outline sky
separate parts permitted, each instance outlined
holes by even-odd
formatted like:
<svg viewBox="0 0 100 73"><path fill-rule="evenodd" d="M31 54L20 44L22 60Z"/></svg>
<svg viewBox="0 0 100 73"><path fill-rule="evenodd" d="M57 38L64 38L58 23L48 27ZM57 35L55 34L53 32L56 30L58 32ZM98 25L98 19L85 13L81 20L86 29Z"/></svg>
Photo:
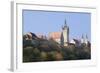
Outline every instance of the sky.
<svg viewBox="0 0 100 73"><path fill-rule="evenodd" d="M60 12L56 11L58 12L54 11L56 12L52 11L43 11L27 10L23 10L22 14L22 18L23 22L22 21L23 27L23 32L24 34L30 32L37 33L41 33L45 35L48 35L50 31L51 32L58 32L62 30L62 26L64 25L65 19L68 27L69 25L69 36L70 40L74 38L77 39L81 39L82 35L86 36L87 35L90 42L91 40L91 15L90 13L76 12Z"/></svg>

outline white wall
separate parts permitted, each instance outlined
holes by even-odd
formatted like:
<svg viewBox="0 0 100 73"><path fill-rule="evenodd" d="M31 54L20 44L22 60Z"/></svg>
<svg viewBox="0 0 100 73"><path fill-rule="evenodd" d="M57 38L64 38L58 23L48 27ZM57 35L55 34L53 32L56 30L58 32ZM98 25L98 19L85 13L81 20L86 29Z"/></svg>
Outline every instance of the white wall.
<svg viewBox="0 0 100 73"><path fill-rule="evenodd" d="M11 71L9 70L10 66L10 32L11 34L10 29L10 16L11 18L10 13L10 0L0 0L0 73L10 73ZM71 73L100 73L99 70L100 72L100 62L99 64L100 60L100 56L99 58L100 53L99 42L100 44L99 39L100 41L99 37L100 39L99 35L100 36L99 30L100 32L99 26L100 28L100 20L99 22L100 16L100 7L99 2L100 4L99 0L30 0L32 1L40 3L38 2L40 2L44 4L51 4L49 3L55 4L59 4L63 5L64 4L69 5L73 5L80 6L80 5L88 7L86 6L96 6L98 10L97 9L98 16L97 14L98 21L98 25L97 29L94 30L97 30L98 35L96 39L98 51L98 63L97 67L89 67L73 68L61 69L51 70L39 71L39 70L34 72L33 70L34 73L36 72L41 73L66 73L64 72L68 73L66 72ZM70 3L68 2L71 1Z"/></svg>

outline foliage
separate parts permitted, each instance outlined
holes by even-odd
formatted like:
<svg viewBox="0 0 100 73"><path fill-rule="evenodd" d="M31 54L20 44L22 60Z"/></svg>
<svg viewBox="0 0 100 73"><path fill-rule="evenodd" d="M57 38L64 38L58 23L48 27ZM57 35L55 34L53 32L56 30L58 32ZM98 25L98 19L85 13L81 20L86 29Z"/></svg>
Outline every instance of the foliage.
<svg viewBox="0 0 100 73"><path fill-rule="evenodd" d="M23 36L23 62L33 62L48 61L53 61L68 60L74 60L91 59L91 49L90 45L88 45L84 44L84 43L79 46L79 45L70 44L66 47L59 44L53 40L52 39L46 40L48 39L41 39L36 36L33 36L35 37L31 39L33 40L27 40L26 41L25 36Z"/></svg>

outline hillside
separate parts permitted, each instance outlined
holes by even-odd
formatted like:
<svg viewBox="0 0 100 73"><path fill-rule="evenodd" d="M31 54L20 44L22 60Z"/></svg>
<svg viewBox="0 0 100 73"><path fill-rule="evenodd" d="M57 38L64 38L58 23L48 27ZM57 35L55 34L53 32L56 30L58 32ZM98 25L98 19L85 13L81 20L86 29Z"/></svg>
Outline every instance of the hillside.
<svg viewBox="0 0 100 73"><path fill-rule="evenodd" d="M23 35L23 62L33 62L48 61L54 61L69 60L78 60L82 59L80 60L89 59L91 58L91 51L90 47L91 49L90 45L88 45L84 44L84 43L79 46L80 45L70 44L66 47L59 44L53 40L51 39L47 40L47 39L38 38L34 33L31 33L31 36L27 36L26 38L26 35ZM29 39L26 39L27 38Z"/></svg>

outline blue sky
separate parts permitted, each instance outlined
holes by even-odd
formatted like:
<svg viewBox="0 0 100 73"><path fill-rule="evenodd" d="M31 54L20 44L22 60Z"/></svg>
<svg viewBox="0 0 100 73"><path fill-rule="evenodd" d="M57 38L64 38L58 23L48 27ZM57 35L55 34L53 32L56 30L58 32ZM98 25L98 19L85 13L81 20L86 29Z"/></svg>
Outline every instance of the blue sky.
<svg viewBox="0 0 100 73"><path fill-rule="evenodd" d="M64 25L65 19L66 19L67 24L69 27L69 32L70 30L69 34L71 40L73 38L80 39L83 33L84 36L85 35L87 34L89 40L91 41L91 14L89 13L84 13L80 12L82 13L76 12L58 12L42 11L27 10L23 10L23 17L22 15L23 19L23 33L31 32L36 33L42 33L46 35L48 35L49 32L54 32L61 31L62 25Z"/></svg>

